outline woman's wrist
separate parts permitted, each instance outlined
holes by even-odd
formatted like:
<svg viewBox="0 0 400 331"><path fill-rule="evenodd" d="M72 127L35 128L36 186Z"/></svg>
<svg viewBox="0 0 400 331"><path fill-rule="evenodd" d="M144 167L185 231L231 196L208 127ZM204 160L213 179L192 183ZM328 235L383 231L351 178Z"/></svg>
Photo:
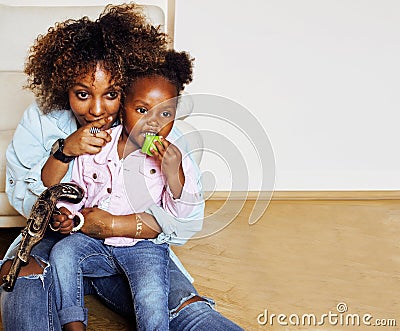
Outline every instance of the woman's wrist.
<svg viewBox="0 0 400 331"><path fill-rule="evenodd" d="M137 238L141 238L142 231L143 229L143 221L140 215L141 214L135 214L136 224L136 232L134 238L139 239Z"/></svg>
<svg viewBox="0 0 400 331"><path fill-rule="evenodd" d="M67 153L66 155L65 150L65 139L61 138L58 138L53 144L51 150L51 155L58 160L62 162L67 164L73 160L74 160L75 156L73 156Z"/></svg>
<svg viewBox="0 0 400 331"><path fill-rule="evenodd" d="M109 231L112 237L125 237L139 239L139 238L144 239L143 236L145 234L143 220L139 214L133 214L129 215L114 215L109 223Z"/></svg>
<svg viewBox="0 0 400 331"><path fill-rule="evenodd" d="M70 137L76 132L74 132L64 140L64 144L63 149L64 154L69 155L67 156L76 157L80 155L75 155L75 154L72 150L71 146L74 146L74 144L75 143L71 142L71 138Z"/></svg>
<svg viewBox="0 0 400 331"><path fill-rule="evenodd" d="M136 236L135 234L135 239L153 239L157 237L162 231L161 227L160 226L157 222L153 215L143 212L135 214L136 225L135 232L138 232L138 228L142 227L141 232L141 233ZM138 224L138 219L139 221L140 224Z"/></svg>
<svg viewBox="0 0 400 331"><path fill-rule="evenodd" d="M115 220L114 216L112 216L111 231L111 236L114 237L115 235L114 228L115 224Z"/></svg>
<svg viewBox="0 0 400 331"><path fill-rule="evenodd" d="M41 179L43 183L44 186L48 187L59 183L65 175L67 173L69 165L68 163L64 163L56 159L55 159L53 155L50 155L48 159L44 165L43 166L41 172Z"/></svg>

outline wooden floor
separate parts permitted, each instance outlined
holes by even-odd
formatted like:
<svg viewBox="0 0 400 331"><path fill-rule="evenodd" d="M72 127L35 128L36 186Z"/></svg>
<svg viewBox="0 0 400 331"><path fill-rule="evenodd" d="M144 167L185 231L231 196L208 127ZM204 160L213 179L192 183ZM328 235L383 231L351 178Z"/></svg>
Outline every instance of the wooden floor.
<svg viewBox="0 0 400 331"><path fill-rule="evenodd" d="M207 220L201 238L192 240L185 245L174 249L195 279L195 286L201 294L211 297L218 303L216 309L240 325L246 330L359 330L400 330L400 201L273 201L257 224L249 225L247 221L253 202L233 201L225 204L217 201L207 202ZM129 330L124 322L90 298L91 313L89 330ZM368 314L370 324L376 324L379 320L391 324L396 320L397 326L378 327L362 325L362 318ZM320 325L308 325L308 319L302 322L303 317L314 315L319 323L324 314L331 316L331 322L327 316ZM361 326L352 326L351 314L361 317ZM281 315L280 324L276 317L264 324L267 309L269 319L272 314ZM346 306L348 310L340 314L337 308L341 309ZM333 325L335 318L333 314L337 314L337 324Z"/></svg>

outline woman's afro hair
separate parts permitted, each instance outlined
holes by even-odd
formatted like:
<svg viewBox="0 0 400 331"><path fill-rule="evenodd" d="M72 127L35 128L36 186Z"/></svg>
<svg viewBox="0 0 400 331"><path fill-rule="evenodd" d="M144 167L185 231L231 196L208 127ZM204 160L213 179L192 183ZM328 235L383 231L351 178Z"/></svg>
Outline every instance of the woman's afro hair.
<svg viewBox="0 0 400 331"><path fill-rule="evenodd" d="M69 109L68 90L75 84L76 80L89 74L94 75L96 66L100 63L104 69L110 73L113 85L117 88L124 89L128 82L127 72L147 70L163 59L168 46L169 41L166 35L160 31L160 27L154 27L149 23L140 7L134 4L124 4L120 5L108 5L94 22L87 17L75 20L71 19L63 22L56 23L54 27L49 28L46 34L38 36L33 46L30 48L24 71L28 76L27 88L33 91L44 114L57 109Z"/></svg>

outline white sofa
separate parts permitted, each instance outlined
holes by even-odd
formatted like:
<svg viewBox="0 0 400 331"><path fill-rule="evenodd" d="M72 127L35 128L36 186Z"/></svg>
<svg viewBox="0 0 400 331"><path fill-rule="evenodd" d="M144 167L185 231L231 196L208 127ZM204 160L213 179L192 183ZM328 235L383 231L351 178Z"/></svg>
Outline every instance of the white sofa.
<svg viewBox="0 0 400 331"><path fill-rule="evenodd" d="M11 139L15 129L23 112L26 107L33 99L32 95L29 92L22 90L21 86L25 76L20 72L0 71L0 100L2 100L0 115L3 119L0 123L0 227L17 227L26 225L26 220L21 216L18 213L9 203L5 191L5 168L6 164L5 155L6 149Z"/></svg>
<svg viewBox="0 0 400 331"><path fill-rule="evenodd" d="M25 76L22 71L28 49L38 35L46 32L49 26L53 26L55 22L64 20L68 18L78 18L86 15L94 19L103 10L104 6L91 6L71 7L49 6L43 7L35 6L9 6L0 4L0 98L1 102L0 109L1 120L0 125L0 227L24 227L27 221L11 207L5 193L5 152L15 129L25 109L34 100L33 95L22 87L25 83ZM164 12L158 6L144 5L144 11L154 25L164 25L165 19ZM179 120L179 127L183 132L193 131L193 127ZM201 147L202 143L200 136L191 142L193 148ZM183 111L190 114L192 105L186 100ZM195 157L200 161L201 154L196 153Z"/></svg>

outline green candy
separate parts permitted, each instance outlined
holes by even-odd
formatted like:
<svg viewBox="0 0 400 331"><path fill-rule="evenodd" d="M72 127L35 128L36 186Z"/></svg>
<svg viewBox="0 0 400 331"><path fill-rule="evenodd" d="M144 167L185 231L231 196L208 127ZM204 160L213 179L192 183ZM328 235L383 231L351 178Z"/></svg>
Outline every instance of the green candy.
<svg viewBox="0 0 400 331"><path fill-rule="evenodd" d="M150 156L154 156L153 155L150 151L151 147L152 148L155 150L157 150L156 146L154 144L155 141L157 141L161 144L162 144L160 136L154 135L146 135L145 140L142 147L141 152L142 152Z"/></svg>

